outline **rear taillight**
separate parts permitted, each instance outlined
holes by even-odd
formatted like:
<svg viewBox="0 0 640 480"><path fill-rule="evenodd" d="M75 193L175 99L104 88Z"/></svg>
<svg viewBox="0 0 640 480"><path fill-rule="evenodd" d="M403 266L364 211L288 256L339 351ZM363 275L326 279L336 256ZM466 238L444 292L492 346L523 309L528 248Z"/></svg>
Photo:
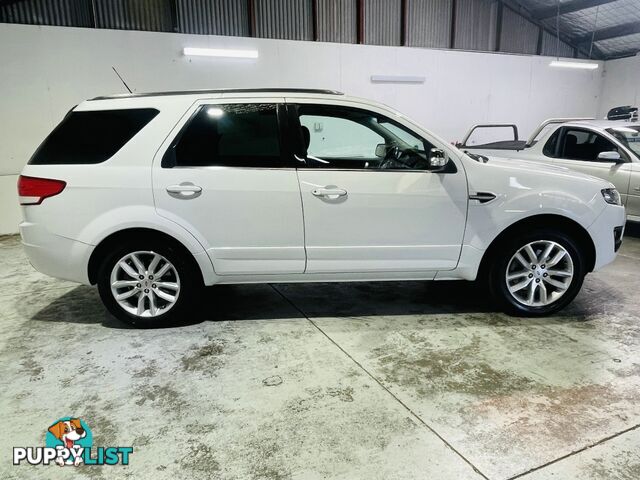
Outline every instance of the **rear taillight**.
<svg viewBox="0 0 640 480"><path fill-rule="evenodd" d="M24 176L20 176L18 180L18 189L19 201L21 205L40 205L45 198L54 196L62 192L66 186L66 182L59 180Z"/></svg>

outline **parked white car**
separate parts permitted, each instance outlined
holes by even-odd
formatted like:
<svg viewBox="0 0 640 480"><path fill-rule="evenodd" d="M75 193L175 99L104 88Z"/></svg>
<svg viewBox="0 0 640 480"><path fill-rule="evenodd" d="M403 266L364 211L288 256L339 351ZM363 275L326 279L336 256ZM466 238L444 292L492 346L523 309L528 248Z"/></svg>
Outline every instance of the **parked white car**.
<svg viewBox="0 0 640 480"><path fill-rule="evenodd" d="M480 128L493 128L497 125L475 125L458 147L474 153L492 157L515 158L561 166L583 173L599 177L613 183L621 194L623 204L626 208L628 221L640 222L640 124L635 116L636 121L624 120L559 119L551 119L544 121L527 141L519 141L517 137L517 128L511 124L498 126L514 128L516 139L482 144L472 144L472 134Z"/></svg>
<svg viewBox="0 0 640 480"><path fill-rule="evenodd" d="M76 106L46 139L23 170L18 186L24 221L20 226L24 247L34 267L45 274L90 285L97 284L102 300L114 316L142 327L184 320L205 285L278 282L483 279L506 312L534 316L554 313L569 303L579 291L585 274L612 262L622 240L625 213L613 184L564 169L508 160L477 161L387 106L329 91L276 89L272 90L226 90L127 95L95 98Z"/></svg>

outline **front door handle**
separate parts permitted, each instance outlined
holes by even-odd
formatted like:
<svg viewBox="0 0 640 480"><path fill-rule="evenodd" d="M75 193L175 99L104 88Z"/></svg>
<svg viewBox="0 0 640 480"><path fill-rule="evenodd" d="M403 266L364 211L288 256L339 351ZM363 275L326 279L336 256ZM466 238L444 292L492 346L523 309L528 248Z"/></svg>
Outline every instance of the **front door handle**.
<svg viewBox="0 0 640 480"><path fill-rule="evenodd" d="M166 190L169 194L171 196L175 198L186 199L190 199L198 197L202 191L202 187L195 185L190 182L184 182L178 185L171 185L166 188Z"/></svg>
<svg viewBox="0 0 640 480"><path fill-rule="evenodd" d="M343 189L335 188L317 188L311 191L314 196L319 197L341 197L347 195L347 191Z"/></svg>

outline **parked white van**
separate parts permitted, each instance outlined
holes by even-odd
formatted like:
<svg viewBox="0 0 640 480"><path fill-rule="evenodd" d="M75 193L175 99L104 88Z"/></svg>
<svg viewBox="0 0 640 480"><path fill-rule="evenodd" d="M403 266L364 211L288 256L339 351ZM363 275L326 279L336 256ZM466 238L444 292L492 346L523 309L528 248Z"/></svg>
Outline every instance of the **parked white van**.
<svg viewBox="0 0 640 480"><path fill-rule="evenodd" d="M625 216L618 192L610 182L560 168L525 162L473 158L388 107L331 91L290 89L253 89L134 94L94 98L76 106L44 141L23 170L18 186L24 220L20 227L24 246L34 268L49 275L90 285L97 284L103 302L114 316L142 327L181 321L200 298L203 285L247 283L466 279L487 281L499 305L510 313L533 316L551 314L568 304L578 292L586 274L611 262L622 240Z"/></svg>

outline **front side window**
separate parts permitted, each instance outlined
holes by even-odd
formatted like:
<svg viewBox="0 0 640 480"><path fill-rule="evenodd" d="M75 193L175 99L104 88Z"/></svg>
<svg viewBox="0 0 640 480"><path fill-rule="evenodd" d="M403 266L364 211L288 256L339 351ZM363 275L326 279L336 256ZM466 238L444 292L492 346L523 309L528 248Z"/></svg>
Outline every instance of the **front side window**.
<svg viewBox="0 0 640 480"><path fill-rule="evenodd" d="M205 105L200 108L179 135L170 150L173 157L165 166L201 167L206 166L251 167L274 168L282 166L277 111L277 104L226 104L224 105Z"/></svg>
<svg viewBox="0 0 640 480"><path fill-rule="evenodd" d="M304 143L307 153L307 165L311 167L324 168L359 169L400 169L427 170L428 158L432 145L405 127L387 117L368 111L350 107L319 105L298 105L298 114Z"/></svg>
<svg viewBox="0 0 640 480"><path fill-rule="evenodd" d="M560 158L587 161L597 161L597 157L601 152L612 151L618 151L617 147L611 142L602 136L589 130L566 128L561 143L558 155Z"/></svg>
<svg viewBox="0 0 640 480"><path fill-rule="evenodd" d="M621 126L607 129L607 132L615 137L626 147L630 150L640 159L640 126Z"/></svg>
<svg viewBox="0 0 640 480"><path fill-rule="evenodd" d="M96 164L106 161L114 155L159 113L157 109L122 109L118 110L71 111L41 145L30 160L29 164L39 165L48 164Z"/></svg>

